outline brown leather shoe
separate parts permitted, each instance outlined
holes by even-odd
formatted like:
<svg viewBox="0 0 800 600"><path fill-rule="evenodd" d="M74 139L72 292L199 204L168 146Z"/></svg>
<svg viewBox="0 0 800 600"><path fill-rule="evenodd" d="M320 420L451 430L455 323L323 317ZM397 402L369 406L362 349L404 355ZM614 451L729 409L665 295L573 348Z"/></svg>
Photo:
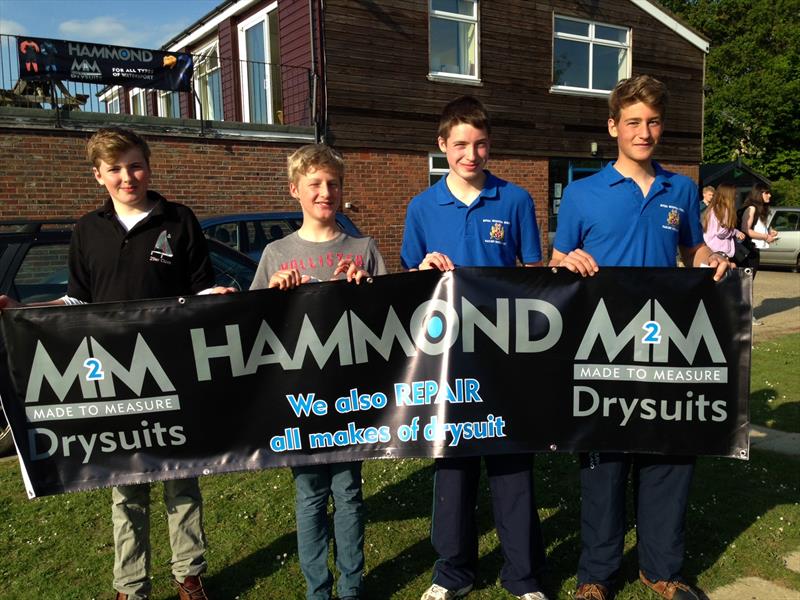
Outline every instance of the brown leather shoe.
<svg viewBox="0 0 800 600"><path fill-rule="evenodd" d="M640 570L639 576L642 583L666 600L702 600L703 598L698 592L683 582L677 581L650 581Z"/></svg>
<svg viewBox="0 0 800 600"><path fill-rule="evenodd" d="M180 600L209 600L204 589L201 578L198 576L187 576L183 583L173 580L178 589Z"/></svg>
<svg viewBox="0 0 800 600"><path fill-rule="evenodd" d="M591 583L588 583L579 585L574 596L575 600L610 600L611 596L610 590L603 585Z"/></svg>

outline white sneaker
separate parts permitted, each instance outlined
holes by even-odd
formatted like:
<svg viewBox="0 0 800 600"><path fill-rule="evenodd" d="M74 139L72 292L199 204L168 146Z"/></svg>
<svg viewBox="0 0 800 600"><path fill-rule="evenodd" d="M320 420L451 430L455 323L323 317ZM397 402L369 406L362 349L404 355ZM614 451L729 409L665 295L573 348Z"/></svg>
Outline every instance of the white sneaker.
<svg viewBox="0 0 800 600"><path fill-rule="evenodd" d="M541 592L529 592L517 597L520 600L549 600L546 595Z"/></svg>
<svg viewBox="0 0 800 600"><path fill-rule="evenodd" d="M422 596L420 600L452 600L466 596L472 589L474 585L470 584L458 590L449 590L437 584L432 584Z"/></svg>

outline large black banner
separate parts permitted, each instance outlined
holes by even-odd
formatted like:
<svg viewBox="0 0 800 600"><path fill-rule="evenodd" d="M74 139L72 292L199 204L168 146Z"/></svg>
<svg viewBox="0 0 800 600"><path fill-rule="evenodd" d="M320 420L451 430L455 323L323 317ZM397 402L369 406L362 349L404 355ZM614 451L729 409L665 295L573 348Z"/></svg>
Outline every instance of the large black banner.
<svg viewBox="0 0 800 600"><path fill-rule="evenodd" d="M370 458L452 456L522 452L627 451L747 457L752 278L738 271L715 284L710 269L604 269L586 280L564 270L538 269L460 268L451 273L419 272L376 277L372 284L321 283L286 292L267 290L229 295L4 311L0 321L6 348L0 389L31 496L110 485L269 467Z"/></svg>
<svg viewBox="0 0 800 600"><path fill-rule="evenodd" d="M17 37L18 60L20 78L26 80L68 80L82 82L166 90L190 91L193 69L193 60L191 54L125 47L33 37Z"/></svg>

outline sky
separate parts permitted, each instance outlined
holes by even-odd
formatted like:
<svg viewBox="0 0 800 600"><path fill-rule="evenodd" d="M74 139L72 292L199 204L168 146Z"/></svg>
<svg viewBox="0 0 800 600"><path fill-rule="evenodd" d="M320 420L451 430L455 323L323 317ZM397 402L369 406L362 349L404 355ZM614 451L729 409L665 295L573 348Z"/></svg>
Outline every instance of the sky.
<svg viewBox="0 0 800 600"><path fill-rule="evenodd" d="M0 0L0 34L23 35L133 47L156 49L220 4L224 0Z"/></svg>

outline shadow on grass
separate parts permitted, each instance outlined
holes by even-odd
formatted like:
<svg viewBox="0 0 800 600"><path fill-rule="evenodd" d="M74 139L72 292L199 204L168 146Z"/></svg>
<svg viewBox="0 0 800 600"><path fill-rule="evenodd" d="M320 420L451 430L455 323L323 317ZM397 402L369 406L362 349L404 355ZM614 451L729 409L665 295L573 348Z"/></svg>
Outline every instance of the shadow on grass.
<svg viewBox="0 0 800 600"><path fill-rule="evenodd" d="M686 553L682 575L694 585L706 572L719 563L720 559L744 532L779 505L796 502L798 460L766 452L754 452L748 462L716 457L699 457L690 496L686 528ZM640 587L635 547L626 551L620 580L634 588ZM732 572L736 576L742 575L740 566ZM633 511L628 506L629 523ZM762 553L770 552L767 548L761 548ZM752 572L758 574L758 564ZM619 599L631 597L620 594Z"/></svg>
<svg viewBox="0 0 800 600"><path fill-rule="evenodd" d="M796 432L800 431L800 401L784 402L774 407L769 404L778 397L779 393L775 388L763 388L750 393L750 413L752 422L762 424L781 431Z"/></svg>
<svg viewBox="0 0 800 600"><path fill-rule="evenodd" d="M778 505L796 502L796 484L797 460L757 451L748 462L724 458L701 457L698 461L691 493L687 521L686 557L683 572L688 581L697 584L715 566L741 535ZM575 584L575 574L580 551L580 498L577 462L572 455L537 456L536 466L537 494L545 543L548 547L548 569L540 578L545 590L555 598L569 598ZM429 539L416 536L396 555L373 566L365 580L365 590L369 598L388 598L387 590L409 589L409 585L416 579L428 580L435 557ZM370 522L387 522L415 518L429 518L433 470L427 466L409 475L406 479L388 487L368 499ZM628 517L627 543L619 579L620 589L618 600L638 598L647 593L638 581L638 561L635 546L635 522L632 504L633 492L629 484L627 513ZM484 591L483 597L494 597L497 579L503 560L499 544L494 543L492 548L481 557L476 592ZM494 528L487 480L482 477L477 512L479 535L483 536ZM415 490L412 501L405 495L408 488ZM404 506L397 508L398 497L403 499ZM403 597L416 597L416 589L412 594L404 593ZM741 573L733 570L733 577Z"/></svg>
<svg viewBox="0 0 800 600"><path fill-rule="evenodd" d="M296 533L292 532L283 535L264 547L252 553L245 558L224 567L212 575L203 578L211 596L222 598L237 598L257 585L258 580L269 576L283 568L282 562L276 560L276 556L291 555L296 554ZM296 597L301 598L304 594L298 593ZM286 598L292 597L288 591Z"/></svg>
<svg viewBox="0 0 800 600"><path fill-rule="evenodd" d="M540 510L544 540L548 548L548 568L541 576L546 589L560 589L565 579L572 577L577 558L579 496L576 460L572 456L537 456L535 470L537 503ZM433 487L434 467L430 464L415 471L403 480L387 487L367 498L369 523L386 523L424 518L429 532ZM393 557L371 567L365 579L365 595L370 598L387 598L387 590L403 589L419 577L429 581L436 555L427 536L422 539L415 538ZM476 591L495 586L504 561L498 541L493 537L492 549L480 558ZM490 492L485 472L481 476L476 515L479 539L488 534L495 536Z"/></svg>
<svg viewBox="0 0 800 600"><path fill-rule="evenodd" d="M689 581L711 589L732 581L746 569L753 574L769 577L768 567L775 561L758 556L744 567L735 564L730 545L736 540L740 546L754 544L754 555L783 551L779 548L764 548L752 531L741 540L742 535L779 505L796 503L797 459L756 451L749 462L723 458L699 458L687 518L687 551L683 574ZM415 600L429 584L432 566L436 557L429 540L433 469L431 462L419 461L393 475L394 467L386 464L388 483L366 497L368 530L366 542L377 545L377 552L367 555L367 572L364 583L365 598ZM580 548L580 499L577 460L572 455L539 455L535 464L536 490L549 566L540 583L552 598L570 598L575 584L575 574ZM214 597L231 598L251 592L247 597L272 598L277 590L270 588L267 595L254 595L254 586L285 568L275 557L288 553L290 560L296 560L296 542L293 529L285 532L267 545L226 566L207 579ZM485 476L481 479L476 516L482 551L475 591L476 599L510 598L500 590L497 581L504 557L494 535L489 485ZM637 600L651 597L639 583L632 504L633 493L629 486L627 512L629 521L617 600ZM288 574L282 598L303 598L303 585L301 576ZM378 487L368 480L379 476L377 465L365 471L366 489ZM293 510L288 500L284 509ZM728 571L721 567L728 562Z"/></svg>

